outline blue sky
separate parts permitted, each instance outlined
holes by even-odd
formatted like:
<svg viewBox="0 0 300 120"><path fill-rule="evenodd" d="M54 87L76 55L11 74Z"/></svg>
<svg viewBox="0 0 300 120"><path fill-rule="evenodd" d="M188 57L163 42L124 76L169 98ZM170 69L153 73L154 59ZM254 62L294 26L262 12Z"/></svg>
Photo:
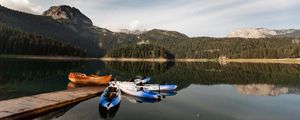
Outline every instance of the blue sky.
<svg viewBox="0 0 300 120"><path fill-rule="evenodd" d="M225 36L231 31L237 28L254 28L261 27L275 29L300 28L300 13L300 0L0 0L0 4L11 8L35 14L40 14L51 6L56 5L69 5L77 8L92 20L95 25L100 27L107 28L113 31L117 31L121 29L147 29L147 30L155 28L178 31L186 34L190 36L215 36L220 37Z"/></svg>

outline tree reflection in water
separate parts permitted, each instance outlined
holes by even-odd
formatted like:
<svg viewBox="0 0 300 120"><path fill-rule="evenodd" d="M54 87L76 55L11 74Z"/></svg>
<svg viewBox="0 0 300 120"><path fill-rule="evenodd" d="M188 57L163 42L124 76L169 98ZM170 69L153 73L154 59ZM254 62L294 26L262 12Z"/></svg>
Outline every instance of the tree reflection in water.
<svg viewBox="0 0 300 120"><path fill-rule="evenodd" d="M106 109L108 108L104 107L99 104L99 108L98 106L99 109L99 113L101 118L108 119L112 119L116 114L119 109L121 102L119 104L113 107L108 110Z"/></svg>

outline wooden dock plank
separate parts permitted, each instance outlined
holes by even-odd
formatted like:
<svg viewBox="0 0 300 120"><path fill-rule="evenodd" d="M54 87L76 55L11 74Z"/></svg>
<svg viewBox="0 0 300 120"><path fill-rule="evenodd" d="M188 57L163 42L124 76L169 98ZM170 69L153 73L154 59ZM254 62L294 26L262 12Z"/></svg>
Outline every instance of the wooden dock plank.
<svg viewBox="0 0 300 120"><path fill-rule="evenodd" d="M32 96L24 97L13 99L8 100L0 101L0 119L20 119L28 117L46 112L55 109L71 104L85 100L89 98L94 97L105 89L105 86L93 86L91 87L85 87L77 88L69 90L59 91L50 93L46 93Z"/></svg>

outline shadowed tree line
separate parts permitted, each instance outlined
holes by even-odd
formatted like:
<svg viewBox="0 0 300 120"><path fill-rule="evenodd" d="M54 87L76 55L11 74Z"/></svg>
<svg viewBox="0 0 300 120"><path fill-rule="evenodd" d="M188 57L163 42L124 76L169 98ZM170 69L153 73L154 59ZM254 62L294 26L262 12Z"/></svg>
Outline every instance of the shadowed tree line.
<svg viewBox="0 0 300 120"><path fill-rule="evenodd" d="M169 37L162 37L156 36L155 38L151 37L152 35L147 36L147 33L144 33L140 39L145 41L148 40L149 44L165 50L170 52L170 54L173 54L175 58L219 58L220 56L224 56L228 58L300 58L300 40L295 38L261 38L257 39L235 38L212 38L208 37L190 38L183 38L181 37L177 39L165 39ZM121 49L113 49L108 52L107 55L117 57L126 56L131 57L132 55L146 58L149 56L139 56L148 50L144 49L146 51L136 51L141 49L136 49L136 47L132 47L132 44L129 44L128 46ZM160 51L156 49L156 53ZM159 40L152 40L157 39Z"/></svg>
<svg viewBox="0 0 300 120"><path fill-rule="evenodd" d="M69 81L67 80L67 76L71 71L75 71L82 67L83 62L77 61L54 61L26 60L4 59L0 59L0 96L0 100L31 95L42 93L49 92L66 89L66 86Z"/></svg>
<svg viewBox="0 0 300 120"><path fill-rule="evenodd" d="M7 25L25 32L32 33L36 33L40 35L45 37L49 37L61 42L64 43L72 45L77 46L85 50L89 57L90 56L94 56L92 57L98 56L98 57L104 54L102 49L99 47L98 42L99 38L98 33L99 32L95 30L94 26L68 23L64 22L59 22L49 17L38 15L33 15L31 14L13 10L5 7L4 6L0 6L0 22Z"/></svg>
<svg viewBox="0 0 300 120"><path fill-rule="evenodd" d="M223 84L268 84L286 86L290 86L300 88L300 65L288 64L260 64L242 63L244 64L236 63L230 63L224 66L217 63L212 62L196 63L188 63L178 62L170 69L164 73L154 77L155 81L163 83L174 83L179 85L179 88L184 88L192 84L202 84L206 85Z"/></svg>
<svg viewBox="0 0 300 120"><path fill-rule="evenodd" d="M107 57L120 58L162 58L173 59L174 57L174 55L170 53L170 52L165 49L164 48L152 45L137 45L135 46L119 48L112 50L111 51L107 53Z"/></svg>
<svg viewBox="0 0 300 120"><path fill-rule="evenodd" d="M86 54L84 50L80 48L72 46L68 44L60 42L50 38L43 37L34 33L31 33L23 32L20 30L18 30L0 23L0 43L1 41L0 48L0 54L17 54L36 55L40 55L61 56L85 56Z"/></svg>
<svg viewBox="0 0 300 120"><path fill-rule="evenodd" d="M173 48L173 51L176 53L176 57L181 58L217 58L220 56L225 56L229 58L296 58L300 57L300 40L293 38L261 38L257 39L235 38L207 38L204 37L200 38L193 38L182 42Z"/></svg>

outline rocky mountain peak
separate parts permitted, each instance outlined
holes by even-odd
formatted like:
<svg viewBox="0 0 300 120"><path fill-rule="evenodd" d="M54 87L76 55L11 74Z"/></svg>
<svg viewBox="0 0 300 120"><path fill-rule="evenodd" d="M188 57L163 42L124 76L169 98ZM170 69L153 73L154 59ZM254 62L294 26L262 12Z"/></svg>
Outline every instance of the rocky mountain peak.
<svg viewBox="0 0 300 120"><path fill-rule="evenodd" d="M261 38L271 36L277 35L276 31L271 30L263 28L244 28L242 29L236 29L229 33L228 36L229 37L234 37L249 38Z"/></svg>
<svg viewBox="0 0 300 120"><path fill-rule="evenodd" d="M261 96L278 96L282 94L288 94L290 89L286 87L281 87L273 85L263 84L251 84L247 85L234 85L235 89L241 94L244 95Z"/></svg>
<svg viewBox="0 0 300 120"><path fill-rule="evenodd" d="M227 36L228 37L233 37L250 38L259 38L272 37L276 36L287 37L296 37L300 36L298 34L299 30L295 29L287 29L277 30L262 28L243 28L241 29L236 29L230 32Z"/></svg>
<svg viewBox="0 0 300 120"><path fill-rule="evenodd" d="M92 21L86 16L80 12L77 8L68 6L66 5L62 5L60 6L53 6L51 7L42 14L44 16L48 16L55 20L63 22L70 22L76 24L82 24L89 25L93 25Z"/></svg>

